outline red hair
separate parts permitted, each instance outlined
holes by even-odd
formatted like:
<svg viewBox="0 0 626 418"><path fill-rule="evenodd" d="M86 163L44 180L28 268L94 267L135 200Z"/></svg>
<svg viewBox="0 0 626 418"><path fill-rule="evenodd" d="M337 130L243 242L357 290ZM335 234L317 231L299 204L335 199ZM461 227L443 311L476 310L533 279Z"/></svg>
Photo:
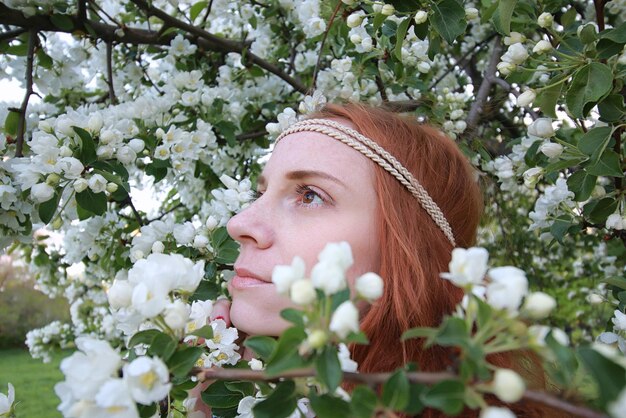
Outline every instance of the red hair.
<svg viewBox="0 0 626 418"><path fill-rule="evenodd" d="M401 335L410 328L423 326L437 327L445 315L450 314L464 293L450 282L439 277L439 273L447 271L453 246L412 194L384 169L375 164L375 186L378 197L378 223L380 242L380 274L385 283L383 296L373 304L361 320L361 328L370 340L369 346L357 345L351 347L353 359L358 362L360 372L389 372L409 362L416 362L423 371L439 371L451 366L453 355L450 350L439 347L424 349L420 340L413 339L401 342ZM334 105L330 104L312 116L316 118L341 119L350 121L359 132L375 141L402 163L423 186L442 211L451 226L458 247L473 246L483 208L481 191L470 163L452 140L436 129L392 112L359 104ZM512 367L508 356L490 357L491 362L501 367ZM431 417L444 415L431 409L420 416ZM466 410L468 416L476 415L475 411Z"/></svg>

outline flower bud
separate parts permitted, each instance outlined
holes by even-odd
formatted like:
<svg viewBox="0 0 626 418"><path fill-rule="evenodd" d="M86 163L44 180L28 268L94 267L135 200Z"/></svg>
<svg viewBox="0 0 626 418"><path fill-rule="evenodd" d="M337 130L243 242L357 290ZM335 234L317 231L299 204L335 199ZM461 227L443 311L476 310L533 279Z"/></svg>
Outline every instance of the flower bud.
<svg viewBox="0 0 626 418"><path fill-rule="evenodd" d="M87 189L88 185L88 181L83 178L79 178L74 181L73 186L74 189L76 193L80 193Z"/></svg>
<svg viewBox="0 0 626 418"><path fill-rule="evenodd" d="M107 293L107 297L110 305L113 309L118 309L128 307L132 304L131 303L133 288L129 281L125 280L115 280L112 286L108 289Z"/></svg>
<svg viewBox="0 0 626 418"><path fill-rule="evenodd" d="M531 188L534 187L542 176L544 172L543 168L539 167L534 167L527 170L523 173L524 183L527 187Z"/></svg>
<svg viewBox="0 0 626 418"><path fill-rule="evenodd" d="M382 2L377 1L372 4L372 9L374 13L381 13L384 3Z"/></svg>
<svg viewBox="0 0 626 418"><path fill-rule="evenodd" d="M316 292L314 287L311 281L307 279L300 279L295 281L291 284L290 291L290 296L292 301L298 305L303 306L308 305L314 302L316 298Z"/></svg>
<svg viewBox="0 0 626 418"><path fill-rule="evenodd" d="M324 346L328 339L328 335L323 331L318 329L312 331L307 338L307 342L310 347L314 349L318 349Z"/></svg>
<svg viewBox="0 0 626 418"><path fill-rule="evenodd" d="M209 244L209 240L206 236L202 235L196 235L193 240L193 247L199 249L206 248Z"/></svg>
<svg viewBox="0 0 626 418"><path fill-rule="evenodd" d="M109 193L113 193L117 191L118 190L118 186L116 183L110 182L106 184L106 191Z"/></svg>
<svg viewBox="0 0 626 418"><path fill-rule="evenodd" d="M36 203L42 203L47 201L53 198L55 191L53 187L48 184L44 183L39 183L31 186L31 196Z"/></svg>
<svg viewBox="0 0 626 418"><path fill-rule="evenodd" d="M94 113L89 119L87 125L88 130L92 133L99 133L103 125L103 119L100 113Z"/></svg>
<svg viewBox="0 0 626 418"><path fill-rule="evenodd" d="M343 3L349 6L352 6L356 4L357 0L341 0L342 2Z"/></svg>
<svg viewBox="0 0 626 418"><path fill-rule="evenodd" d="M543 144L540 147L540 151L545 155L550 158L554 158L559 157L562 153L564 149L565 148L561 145L557 143L548 142Z"/></svg>
<svg viewBox="0 0 626 418"><path fill-rule="evenodd" d="M541 40L537 42L537 43L533 48L532 52L534 53L541 54L551 51L553 49L552 45L549 41L545 40Z"/></svg>
<svg viewBox="0 0 626 418"><path fill-rule="evenodd" d="M391 4L385 4L382 8L381 13L382 15L389 16L393 15L395 12L395 7Z"/></svg>
<svg viewBox="0 0 626 418"><path fill-rule="evenodd" d="M165 247L162 241L155 241L151 247L152 253L163 253Z"/></svg>
<svg viewBox="0 0 626 418"><path fill-rule="evenodd" d="M479 13L478 9L477 9L473 7L467 7L469 8L465 8L465 14L466 20L470 20L475 19L478 17Z"/></svg>
<svg viewBox="0 0 626 418"><path fill-rule="evenodd" d="M508 369L501 369L496 370L492 384L493 393L501 400L508 403L518 402L521 398L524 393L526 386L522 378L515 371Z"/></svg>
<svg viewBox="0 0 626 418"><path fill-rule="evenodd" d="M98 174L94 174L88 181L89 188L95 193L100 193L105 191L107 187L107 183L108 184L106 180L102 175Z"/></svg>
<svg viewBox="0 0 626 418"><path fill-rule="evenodd" d="M503 407L499 407L489 406L483 409L482 408L479 418L516 418L516 416L510 409Z"/></svg>
<svg viewBox="0 0 626 418"><path fill-rule="evenodd" d="M539 26L543 28L547 28L552 26L554 20L553 16L549 13L548 12L544 12L538 17L537 22Z"/></svg>
<svg viewBox="0 0 626 418"><path fill-rule="evenodd" d="M599 199L605 196L606 194L606 189L601 185L597 184L594 188L591 193L591 196L594 198Z"/></svg>
<svg viewBox="0 0 626 418"><path fill-rule="evenodd" d="M517 97L517 101L516 102L518 107L524 107L529 105L535 100L536 96L536 94L534 90L530 89L528 89Z"/></svg>
<svg viewBox="0 0 626 418"><path fill-rule="evenodd" d="M72 151L68 146L64 145L59 148L59 156L62 157L68 157L72 155Z"/></svg>
<svg viewBox="0 0 626 418"><path fill-rule="evenodd" d="M344 339L352 332L359 332L359 314L357 309L351 301L345 301L336 309L331 318L331 321L329 326L329 330L337 334L340 338Z"/></svg>
<svg viewBox="0 0 626 418"><path fill-rule="evenodd" d="M355 288L358 295L368 300L372 301L377 299L381 297L383 293L383 281L381 277L377 274L372 272L368 272L361 276L356 279L355 284Z"/></svg>
<svg viewBox="0 0 626 418"><path fill-rule="evenodd" d="M128 146L136 153L137 153L141 152L145 147L145 143L143 140L136 138L129 140Z"/></svg>
<svg viewBox="0 0 626 418"><path fill-rule="evenodd" d="M528 128L528 134L534 136L538 137L547 138L554 136L555 132L552 123L552 119L548 118L537 118Z"/></svg>
<svg viewBox="0 0 626 418"><path fill-rule="evenodd" d="M186 325L189 319L189 307L182 300L178 299L172 303L168 304L164 312L164 320L167 325L174 330L179 330L183 329Z"/></svg>
<svg viewBox="0 0 626 418"><path fill-rule="evenodd" d="M347 18L346 22L348 27L353 28L360 26L363 20L364 16L363 14L359 13L354 13L350 15Z"/></svg>
<svg viewBox="0 0 626 418"><path fill-rule="evenodd" d="M626 227L626 223L622 217L618 212L617 212L608 216L607 221L606 219L605 225L607 229L619 230L620 231L625 229Z"/></svg>
<svg viewBox="0 0 626 418"><path fill-rule="evenodd" d="M354 34L350 35L350 40L353 44L358 45L362 42L362 37L358 34Z"/></svg>
<svg viewBox="0 0 626 418"><path fill-rule="evenodd" d="M528 295L522 308L531 319L543 319L549 316L550 312L556 307L556 300L551 296L542 292L533 292Z"/></svg>
<svg viewBox="0 0 626 418"><path fill-rule="evenodd" d="M429 72L431 68L431 66L428 62L424 61L420 61L417 66L418 71L425 74Z"/></svg>
<svg viewBox="0 0 626 418"><path fill-rule="evenodd" d="M135 161L136 157L136 152L129 146L123 146L118 149L116 153L116 157L120 163L124 164L125 165L129 164Z"/></svg>
<svg viewBox="0 0 626 418"><path fill-rule="evenodd" d="M516 43L522 43L526 41L526 37L522 34L521 33L512 31L509 35L510 36L506 36L503 41L505 45L512 45Z"/></svg>
<svg viewBox="0 0 626 418"><path fill-rule="evenodd" d="M420 24L425 23L428 17L427 11L420 10L418 11L417 11L414 17L414 19L415 23L419 25Z"/></svg>
<svg viewBox="0 0 626 418"><path fill-rule="evenodd" d="M208 230L210 231L216 228L218 224L218 223L217 219L213 216L212 215L208 217L205 224Z"/></svg>
<svg viewBox="0 0 626 418"><path fill-rule="evenodd" d="M506 76L511 74L515 70L517 66L514 64L507 62L501 62L497 64L497 68L501 75Z"/></svg>
<svg viewBox="0 0 626 418"><path fill-rule="evenodd" d="M45 183L51 186L56 186L59 182L61 178L60 177L60 176L55 173L50 173L46 178L46 179Z"/></svg>
<svg viewBox="0 0 626 418"><path fill-rule="evenodd" d="M258 371L263 370L264 368L263 362L260 360L255 358L251 358L248 364L251 370Z"/></svg>

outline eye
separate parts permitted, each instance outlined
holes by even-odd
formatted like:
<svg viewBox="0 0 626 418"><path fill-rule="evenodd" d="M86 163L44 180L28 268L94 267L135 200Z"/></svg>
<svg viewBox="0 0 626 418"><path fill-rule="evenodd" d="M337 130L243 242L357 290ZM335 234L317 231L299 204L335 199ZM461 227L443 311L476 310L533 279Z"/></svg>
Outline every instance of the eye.
<svg viewBox="0 0 626 418"><path fill-rule="evenodd" d="M297 185L297 193L299 197L299 203L301 206L309 208L322 206L326 203L326 199L319 193L312 189L311 187L303 185Z"/></svg>

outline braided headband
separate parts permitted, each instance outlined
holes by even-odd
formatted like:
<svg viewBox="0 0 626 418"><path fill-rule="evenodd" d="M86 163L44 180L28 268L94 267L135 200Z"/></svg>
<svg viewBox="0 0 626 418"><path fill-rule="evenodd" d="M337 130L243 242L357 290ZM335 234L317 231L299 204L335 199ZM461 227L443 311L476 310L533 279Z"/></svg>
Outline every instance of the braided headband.
<svg viewBox="0 0 626 418"><path fill-rule="evenodd" d="M335 121L324 119L305 119L290 126L277 137L276 144L283 138L288 135L299 132L314 132L321 133L337 140L353 148L372 160L388 172L407 188L410 193L414 196L444 234L453 246L456 246L453 232L443 213L424 188L406 168L394 157L372 140L366 137L357 131Z"/></svg>

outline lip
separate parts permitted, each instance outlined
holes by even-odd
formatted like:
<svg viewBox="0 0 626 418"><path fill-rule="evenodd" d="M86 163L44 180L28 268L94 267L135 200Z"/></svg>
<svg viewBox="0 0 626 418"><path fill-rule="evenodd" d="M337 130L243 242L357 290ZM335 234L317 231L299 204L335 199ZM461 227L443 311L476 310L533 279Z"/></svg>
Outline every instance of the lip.
<svg viewBox="0 0 626 418"><path fill-rule="evenodd" d="M237 290L241 290L249 288L262 286L271 285L272 283L264 279L260 276L249 270L245 268L234 267L235 275L230 281L229 286Z"/></svg>

